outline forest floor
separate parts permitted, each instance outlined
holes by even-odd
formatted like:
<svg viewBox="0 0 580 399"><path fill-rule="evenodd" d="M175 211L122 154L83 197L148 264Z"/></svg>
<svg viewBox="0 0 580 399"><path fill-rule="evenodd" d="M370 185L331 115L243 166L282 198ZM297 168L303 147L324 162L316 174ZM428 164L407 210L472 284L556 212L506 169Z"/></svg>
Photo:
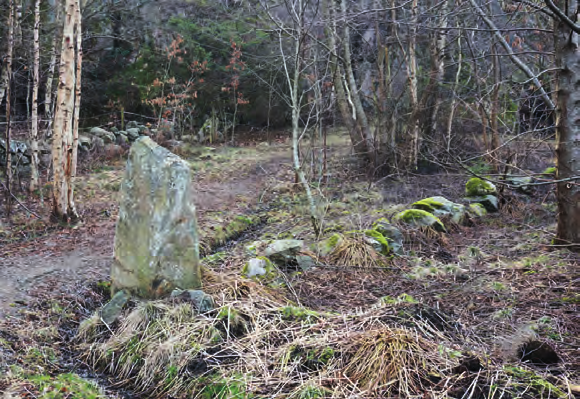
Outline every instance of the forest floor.
<svg viewBox="0 0 580 399"><path fill-rule="evenodd" d="M550 245L555 231L556 199L549 186L540 186L532 196L504 190L502 209L466 226L452 226L444 236L404 227L405 255L340 268L327 258L308 271L282 270L282 282L251 281L240 276L248 257L245 247L255 240L295 238L314 244L305 197L294 181L288 142L277 136L268 147L247 136L239 146L192 147L180 154L193 166L195 200L202 239L205 291L215 297L217 310L207 315L190 315L181 303L158 301L148 306L133 300L121 321L108 327L98 323L78 327L109 299L107 280L111 264L119 187L124 173L124 160L84 160L75 193L83 222L73 227L54 226L17 207L10 224L0 225L0 389L5 398L180 397L227 398L419 397L424 398L580 398L580 257L564 248ZM468 176L460 173L398 176L371 184L349 154L347 136L337 133L329 138L329 180L313 183L323 218L323 237L368 228L378 217L390 217L419 199L439 195L460 203ZM219 241L216 232L225 230L240 216L255 216L260 221ZM44 219L48 215L48 206L21 197L21 202ZM152 320L173 320L161 330L151 331Z"/></svg>

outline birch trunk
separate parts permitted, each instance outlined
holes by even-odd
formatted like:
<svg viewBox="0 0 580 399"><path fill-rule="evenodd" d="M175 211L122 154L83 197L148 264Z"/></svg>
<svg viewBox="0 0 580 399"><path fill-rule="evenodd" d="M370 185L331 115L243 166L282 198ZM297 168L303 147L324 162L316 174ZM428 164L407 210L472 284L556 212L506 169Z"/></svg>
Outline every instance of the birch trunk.
<svg viewBox="0 0 580 399"><path fill-rule="evenodd" d="M35 0L35 5L34 12L35 18L34 23L33 44L34 48L33 71L32 108L31 115L30 144L32 154L31 161L31 177L29 190L32 192L38 189L39 185L38 156L38 99L39 77L40 50L39 45L40 6L40 0Z"/></svg>
<svg viewBox="0 0 580 399"><path fill-rule="evenodd" d="M418 0L412 0L411 9L411 14L409 38L407 58L407 70L411 112L411 117L408 123L408 134L410 138L410 146L407 165L413 169L417 169L420 136L419 133L419 109L418 94L417 71L416 48L417 23L418 9Z"/></svg>
<svg viewBox="0 0 580 399"><path fill-rule="evenodd" d="M77 168L73 163L76 159L73 136L74 126L76 77L77 68L74 63L77 62L75 40L79 35L75 31L78 16L77 11L78 1L72 0L66 0L62 42L61 59L59 70L59 81L54 119L54 130L52 154L54 175L53 190L53 207L52 216L53 220L68 222L79 218L72 199L73 189L72 171Z"/></svg>
<svg viewBox="0 0 580 399"><path fill-rule="evenodd" d="M580 91L577 84L580 80L580 57L579 36L576 32L580 31L578 24L566 23L561 17L555 21L554 34L555 41L556 63L558 67L557 83L556 87L557 95L556 122L557 142L557 180L570 180L557 182L558 214L557 236L559 243L575 245L574 250L580 250L580 186L577 179L580 174L580 126L577 122L580 118ZM577 0L560 1L562 11L568 19L574 21L578 20L577 12L580 5Z"/></svg>
<svg viewBox="0 0 580 399"><path fill-rule="evenodd" d="M354 75L351 56L350 37L350 31L347 17L346 0L341 0L341 8L343 19L343 40L344 62L347 84L350 92L350 96L356 113L356 121L359 127L364 140L369 159L375 167L376 152L374 139L371 132L367 116L363 108L358 89Z"/></svg>
<svg viewBox="0 0 580 399"><path fill-rule="evenodd" d="M9 0L8 33L8 46L5 65L5 80L2 82L5 88L6 102L6 129L5 134L6 156L6 166L5 170L6 178L6 218L10 217L11 211L12 195L11 191L12 187L12 163L10 147L11 147L11 88L12 66L12 62L14 42L14 0ZM0 96L0 103L2 99Z"/></svg>
<svg viewBox="0 0 580 399"><path fill-rule="evenodd" d="M500 146L499 132L498 123L500 86L501 85L500 68L500 61L494 44L492 44L492 53L494 84L492 92L490 120L491 136L491 141L489 151L490 157L490 161L495 171L499 173L499 154L495 152Z"/></svg>
<svg viewBox="0 0 580 399"><path fill-rule="evenodd" d="M432 97L434 100L432 111L430 117L430 131L433 135L437 132L438 124L438 115L442 100L441 91L441 87L443 83L445 68L445 49L447 42L447 35L449 0L445 0L441 6L439 13L439 25L437 30L435 33L432 45L432 52L433 84Z"/></svg>
<svg viewBox="0 0 580 399"><path fill-rule="evenodd" d="M53 98L54 94L53 87L57 58L57 45L59 34L58 36L56 28L52 39L50 51L50 58L47 75L44 104L44 117L47 123L45 131L45 137L52 137L53 110ZM51 19L53 23L58 24L60 17L60 3L54 0L49 1L52 11L52 17Z"/></svg>
<svg viewBox="0 0 580 399"><path fill-rule="evenodd" d="M343 122L349 133L354 150L356 155L366 158L368 151L364 138L361 134L352 117L347 100L345 89L343 85L342 75L337 53L336 32L337 32L336 23L336 13L333 0L324 0L323 5L325 16L328 21L326 29L326 33L331 54L332 75L334 87L336 93L337 103L341 116Z"/></svg>

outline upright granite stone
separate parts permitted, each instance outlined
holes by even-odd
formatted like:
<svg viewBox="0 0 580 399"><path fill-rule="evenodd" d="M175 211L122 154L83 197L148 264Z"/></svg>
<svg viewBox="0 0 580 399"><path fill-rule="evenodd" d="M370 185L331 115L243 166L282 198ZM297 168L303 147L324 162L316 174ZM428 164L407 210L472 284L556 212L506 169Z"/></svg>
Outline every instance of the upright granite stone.
<svg viewBox="0 0 580 399"><path fill-rule="evenodd" d="M114 260L111 272L113 293L120 290L124 290L138 297L150 299L167 296L175 289L196 289L201 287L201 274L199 262L198 233L194 207L190 190L191 178L189 165L184 161L147 137L142 137L135 142L131 148L124 178L121 187L121 200L115 238Z"/></svg>

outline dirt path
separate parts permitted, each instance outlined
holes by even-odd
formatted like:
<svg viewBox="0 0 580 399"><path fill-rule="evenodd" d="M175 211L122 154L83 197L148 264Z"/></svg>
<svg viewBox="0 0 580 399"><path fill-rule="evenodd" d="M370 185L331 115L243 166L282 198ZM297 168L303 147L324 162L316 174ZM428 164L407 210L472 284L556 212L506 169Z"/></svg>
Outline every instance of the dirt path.
<svg viewBox="0 0 580 399"><path fill-rule="evenodd" d="M77 201L84 220L83 224L73 229L56 230L40 238L20 241L10 244L0 245L0 317L5 317L15 308L14 303L26 303L30 298L41 295L43 291L52 290L52 295L64 292L81 280L107 279L112 261L115 223L117 211L116 202L108 195L97 193L91 197L99 200ZM238 214L248 212L256 206L269 177L286 168L290 160L287 148L277 148L268 152L267 156L259 154L246 157L239 155L230 162L224 162L222 168L223 173L212 174L201 172L194 174L195 203L197 208L199 223L203 224L208 215L221 212L232 212ZM120 167L108 174L107 178L119 181L124 168ZM107 183L101 182L96 190L105 190ZM90 176L82 176L79 180L92 178Z"/></svg>

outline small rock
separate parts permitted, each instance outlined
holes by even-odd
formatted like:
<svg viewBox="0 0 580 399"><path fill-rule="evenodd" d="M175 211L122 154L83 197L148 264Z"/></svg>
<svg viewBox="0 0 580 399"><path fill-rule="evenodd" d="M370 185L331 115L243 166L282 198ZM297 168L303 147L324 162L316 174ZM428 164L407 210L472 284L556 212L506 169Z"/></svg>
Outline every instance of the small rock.
<svg viewBox="0 0 580 399"><path fill-rule="evenodd" d="M106 144L114 143L116 140L115 134L108 131L104 129L97 127L95 127L90 130L90 134L97 137L101 138L104 142Z"/></svg>
<svg viewBox="0 0 580 399"><path fill-rule="evenodd" d="M200 313L205 313L214 309L215 307L215 302L212 296L208 295L204 291L200 290L192 290L194 289L184 290L179 289L175 288L171 293L171 297L184 299L192 302L193 304Z"/></svg>
<svg viewBox="0 0 580 399"><path fill-rule="evenodd" d="M126 124L125 128L128 129L134 128L138 128L138 123L135 121L128 121Z"/></svg>
<svg viewBox="0 0 580 399"><path fill-rule="evenodd" d="M127 132L127 136L129 139L129 140L133 141L139 138L140 134L139 133L139 129L137 128L129 128L125 131Z"/></svg>
<svg viewBox="0 0 580 399"><path fill-rule="evenodd" d="M467 211L470 215L470 216L475 218L480 217L487 215L487 211L485 207L480 203L472 203L468 205Z"/></svg>
<svg viewBox="0 0 580 399"><path fill-rule="evenodd" d="M251 258L248 262L245 269L243 274L248 278L255 276L259 276L266 275L267 271L266 269L267 263L265 259L255 258Z"/></svg>
<svg viewBox="0 0 580 399"><path fill-rule="evenodd" d="M296 259L298 265L302 271L306 271L316 266L316 262L311 256L305 255L298 255L297 254Z"/></svg>
<svg viewBox="0 0 580 399"><path fill-rule="evenodd" d="M508 176L506 180L507 183L518 191L525 194L533 194L533 186L529 185L533 183L533 178L530 176L514 177L516 176Z"/></svg>
<svg viewBox="0 0 580 399"><path fill-rule="evenodd" d="M479 203L485 207L488 212L497 212L499 209L499 205L498 198L493 195L488 195L484 196L466 197L465 200L470 204Z"/></svg>
<svg viewBox="0 0 580 399"><path fill-rule="evenodd" d="M284 264L296 259L296 256L303 247L303 241L299 240L280 240L274 241L268 245L264 251L264 255L269 258L274 262L280 263Z"/></svg>
<svg viewBox="0 0 580 399"><path fill-rule="evenodd" d="M110 325L119 317L121 313L123 308L128 301L130 297L124 290L119 290L121 291L116 292L110 301L105 305L103 307L100 312L100 316L103 321L106 325Z"/></svg>
<svg viewBox="0 0 580 399"><path fill-rule="evenodd" d="M386 218L381 218L373 223L373 230L375 230L382 234L384 238L388 240L391 251L396 254L403 254L403 243L404 239L403 235L399 229L395 226L390 223Z"/></svg>
<svg viewBox="0 0 580 399"><path fill-rule="evenodd" d="M127 144L129 143L129 139L128 138L125 134L119 133L117 136L117 144L121 145L123 144Z"/></svg>

